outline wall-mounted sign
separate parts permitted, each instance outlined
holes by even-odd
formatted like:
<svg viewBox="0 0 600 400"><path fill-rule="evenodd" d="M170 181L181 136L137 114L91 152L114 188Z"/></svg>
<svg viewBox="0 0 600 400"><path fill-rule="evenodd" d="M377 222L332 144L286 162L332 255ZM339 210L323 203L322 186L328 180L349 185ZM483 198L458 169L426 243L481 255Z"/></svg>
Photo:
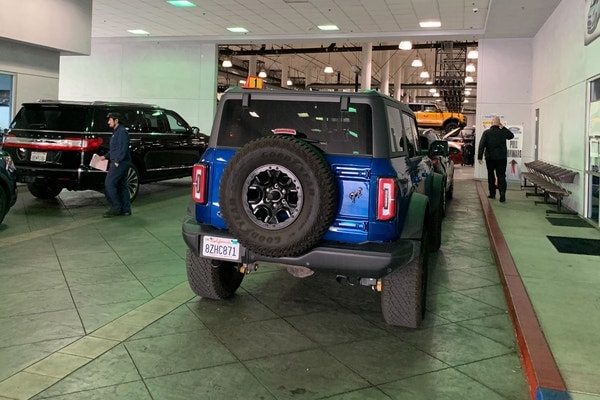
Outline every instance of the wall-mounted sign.
<svg viewBox="0 0 600 400"><path fill-rule="evenodd" d="M584 44L587 45L597 38L600 34L600 0L585 0L585 22L584 28L585 33L584 38Z"/></svg>

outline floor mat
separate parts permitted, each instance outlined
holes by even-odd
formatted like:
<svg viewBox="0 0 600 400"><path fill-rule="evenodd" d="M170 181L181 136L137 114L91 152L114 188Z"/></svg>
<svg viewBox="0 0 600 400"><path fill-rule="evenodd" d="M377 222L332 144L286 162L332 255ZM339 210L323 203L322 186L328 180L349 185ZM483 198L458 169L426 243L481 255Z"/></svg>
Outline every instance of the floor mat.
<svg viewBox="0 0 600 400"><path fill-rule="evenodd" d="M580 254L585 255L600 256L600 240L595 239L575 238L556 236L546 236L560 253Z"/></svg>
<svg viewBox="0 0 600 400"><path fill-rule="evenodd" d="M557 226L580 227L591 227L591 225L586 221L580 218L560 218L546 217L547 220L553 225Z"/></svg>

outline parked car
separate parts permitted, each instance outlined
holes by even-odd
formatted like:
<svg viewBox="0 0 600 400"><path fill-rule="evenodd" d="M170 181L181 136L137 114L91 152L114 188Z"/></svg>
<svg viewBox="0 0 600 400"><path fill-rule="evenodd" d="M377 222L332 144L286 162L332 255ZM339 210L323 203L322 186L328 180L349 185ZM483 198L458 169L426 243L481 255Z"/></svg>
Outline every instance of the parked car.
<svg viewBox="0 0 600 400"><path fill-rule="evenodd" d="M442 136L436 131L432 129L419 129L419 136L422 148L428 149L436 171L444 176L446 198L447 200L452 199L454 187L454 173L455 165L452 159L448 142L442 139ZM444 214L445 212L445 201L444 203Z"/></svg>
<svg viewBox="0 0 600 400"><path fill-rule="evenodd" d="M446 133L443 137L444 140L448 140L451 145L457 150L451 150L455 164L466 165L474 165L475 159L475 128L473 125L472 127L458 128Z"/></svg>
<svg viewBox="0 0 600 400"><path fill-rule="evenodd" d="M465 127L466 123L466 116L462 113L446 111L441 108L437 103L434 102L430 103L407 103L416 116L418 126L421 128L431 128L444 130L445 132L449 132L457 128Z"/></svg>
<svg viewBox="0 0 600 400"><path fill-rule="evenodd" d="M17 197L17 193L15 171L15 166L10 155L0 148L0 223L2 223L5 216L11 207L16 203Z"/></svg>
<svg viewBox="0 0 600 400"><path fill-rule="evenodd" d="M245 275L263 263L284 267L295 277L305 277L319 271L333 272L341 280L371 287L381 294L382 315L388 324L418 328L425 311L428 251L435 251L440 248L444 197L444 176L436 171L428 150L420 147L414 114L406 105L375 91L345 93L333 92L234 89L226 92L219 103L207 150L192 171L192 200L181 230L187 247L187 274L191 288L199 296L211 299L224 299L234 295Z"/></svg>
<svg viewBox="0 0 600 400"><path fill-rule="evenodd" d="M4 140L4 149L10 153L17 167L17 180L26 183L31 194L39 198L47 199L57 196L63 189L74 190L103 190L106 172L89 167L94 152L102 156L108 151L111 133L106 117L109 112L118 112L123 118L119 121L130 133L130 148L133 164L128 173L129 192L132 199L136 197L140 184L163 180L190 176L192 167L207 146L208 136L199 132L198 128L192 127L176 112L153 105L133 103L44 101L24 104L12 122Z"/></svg>

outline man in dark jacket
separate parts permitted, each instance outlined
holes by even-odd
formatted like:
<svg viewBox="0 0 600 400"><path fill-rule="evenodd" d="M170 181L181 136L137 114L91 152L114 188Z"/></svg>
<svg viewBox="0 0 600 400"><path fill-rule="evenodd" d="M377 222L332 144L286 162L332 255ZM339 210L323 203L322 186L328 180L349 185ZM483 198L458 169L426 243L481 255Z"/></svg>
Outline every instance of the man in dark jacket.
<svg viewBox="0 0 600 400"><path fill-rule="evenodd" d="M129 135L127 131L120 123L121 116L117 113L112 112L107 115L108 121L108 126L113 129L113 133L111 137L109 151L101 158L109 160L109 165L105 181L105 195L112 207L102 216L109 217L122 215L127 216L131 215L131 202L127 182L127 176L131 163L131 158L129 150Z"/></svg>
<svg viewBox="0 0 600 400"><path fill-rule="evenodd" d="M506 179L507 155L507 146L506 141L514 138L514 134L508 129L502 125L499 117L495 116L492 120L492 126L483 132L478 149L478 156L479 164L483 164L482 160L485 152L485 158L488 175L489 198L494 199L496 194L496 178L498 182L498 188L500 192L500 202L505 202L505 194L507 186Z"/></svg>

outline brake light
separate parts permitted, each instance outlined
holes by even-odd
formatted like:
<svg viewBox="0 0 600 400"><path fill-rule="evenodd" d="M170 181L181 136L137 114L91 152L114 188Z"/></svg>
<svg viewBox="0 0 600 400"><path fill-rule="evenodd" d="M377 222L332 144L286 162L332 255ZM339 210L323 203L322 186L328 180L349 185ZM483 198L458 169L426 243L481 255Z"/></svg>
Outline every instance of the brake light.
<svg viewBox="0 0 600 400"><path fill-rule="evenodd" d="M379 178L378 181L377 210L377 220L386 221L395 217L396 213L396 186L395 179L391 178Z"/></svg>
<svg viewBox="0 0 600 400"><path fill-rule="evenodd" d="M192 197L195 202L201 204L206 204L208 198L207 193L207 175L208 169L207 165L203 164L197 164L193 166L192 179Z"/></svg>
<svg viewBox="0 0 600 400"><path fill-rule="evenodd" d="M39 139L33 138L17 137L13 134L9 133L4 138L4 147L21 148L34 150L57 151L70 151L75 150L80 151L92 151L98 149L101 145L104 139L100 138L88 138L74 137L62 139Z"/></svg>

